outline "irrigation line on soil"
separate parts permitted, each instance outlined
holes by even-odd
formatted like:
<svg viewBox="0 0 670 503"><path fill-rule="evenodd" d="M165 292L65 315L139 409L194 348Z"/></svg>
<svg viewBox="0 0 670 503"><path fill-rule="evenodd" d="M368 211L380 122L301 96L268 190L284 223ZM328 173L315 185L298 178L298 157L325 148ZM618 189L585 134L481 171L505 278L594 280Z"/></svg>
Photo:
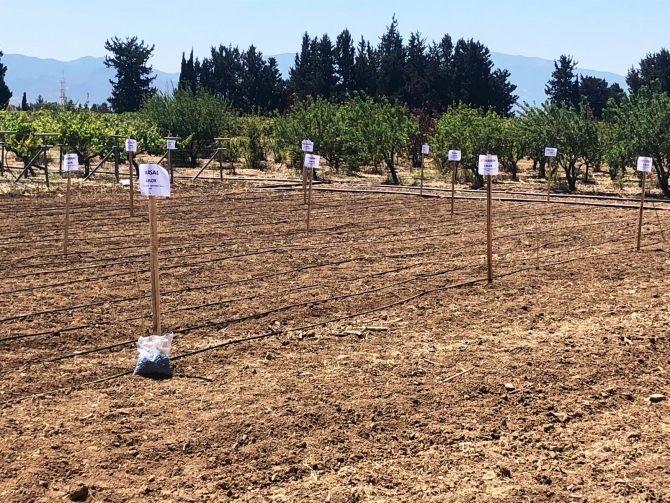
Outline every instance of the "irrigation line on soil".
<svg viewBox="0 0 670 503"><path fill-rule="evenodd" d="M273 331L249 337L233 340L174 356L171 360L176 361L230 346L285 335L291 332L303 331L354 318L371 314L398 306L429 295L453 289L461 288L487 282L487 278L478 278L471 280L429 289L380 307L339 317L281 331ZM134 371L126 371L121 373L93 381L89 381L36 394L25 395L0 402L0 406L21 402L30 399L49 397L51 395L70 391L118 379L132 374ZM580 260L588 260L621 253L633 249L629 247L618 250L596 254L586 257L577 257L541 265L542 268L552 267ZM494 279L499 279L535 269L537 266L529 266L494 276Z"/></svg>

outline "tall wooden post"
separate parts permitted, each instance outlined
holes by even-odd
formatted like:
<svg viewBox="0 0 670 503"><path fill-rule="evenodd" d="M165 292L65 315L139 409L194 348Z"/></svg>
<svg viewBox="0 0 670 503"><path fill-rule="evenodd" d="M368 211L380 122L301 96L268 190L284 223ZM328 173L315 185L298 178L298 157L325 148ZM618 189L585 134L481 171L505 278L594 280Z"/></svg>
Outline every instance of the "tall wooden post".
<svg viewBox="0 0 670 503"><path fill-rule="evenodd" d="M303 191L303 197L304 201L303 204L307 204L307 176L308 176L307 172L307 168L303 165L302 179Z"/></svg>
<svg viewBox="0 0 670 503"><path fill-rule="evenodd" d="M71 171L67 170L67 180L66 199L65 222L64 228L63 247L63 253L67 255L68 251L68 237L70 214L71 186Z"/></svg>
<svg viewBox="0 0 670 503"><path fill-rule="evenodd" d="M310 231L310 217L311 211L312 193L313 169L309 169L308 177L309 177L308 199L307 218L307 231Z"/></svg>
<svg viewBox="0 0 670 503"><path fill-rule="evenodd" d="M134 218L134 166L133 162L134 156L134 152L128 152L129 168L129 173L130 179L129 183L130 193L130 216Z"/></svg>
<svg viewBox="0 0 670 503"><path fill-rule="evenodd" d="M156 197L150 197L150 216L151 238L151 247L150 251L151 257L151 279L152 291L151 295L152 303L152 335L161 335L160 285L158 251L158 235L157 212L157 206Z"/></svg>
<svg viewBox="0 0 670 503"><path fill-rule="evenodd" d="M493 282L492 251L492 190L491 183L492 176L487 174L487 246L487 275L489 285Z"/></svg>
<svg viewBox="0 0 670 503"><path fill-rule="evenodd" d="M547 157L547 202L550 202L551 190L551 178L552 174L551 161L552 157Z"/></svg>
<svg viewBox="0 0 670 503"><path fill-rule="evenodd" d="M421 156L421 174L420 189L420 193L421 197L423 195L424 177L425 155L422 151Z"/></svg>
<svg viewBox="0 0 670 503"><path fill-rule="evenodd" d="M641 247L642 231L643 219L645 198L646 186L647 173L642 171L642 186L641 201L640 206L638 227L637 244L637 251L640 251Z"/></svg>
<svg viewBox="0 0 670 503"><path fill-rule="evenodd" d="M457 175L457 165L456 161L452 161L452 176L451 199L451 216L453 219L454 213L455 191L455 186Z"/></svg>

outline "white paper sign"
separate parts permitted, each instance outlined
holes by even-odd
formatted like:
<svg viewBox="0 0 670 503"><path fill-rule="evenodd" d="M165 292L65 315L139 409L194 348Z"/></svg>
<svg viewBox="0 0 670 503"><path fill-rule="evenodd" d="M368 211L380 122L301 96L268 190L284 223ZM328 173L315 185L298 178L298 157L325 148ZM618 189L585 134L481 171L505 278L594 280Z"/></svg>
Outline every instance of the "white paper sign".
<svg viewBox="0 0 670 503"><path fill-rule="evenodd" d="M556 149L558 148L551 148L547 147L546 149L545 147L545 157L557 157L558 150Z"/></svg>
<svg viewBox="0 0 670 503"><path fill-rule="evenodd" d="M64 172L78 171L78 154L66 154L64 157L63 170Z"/></svg>
<svg viewBox="0 0 670 503"><path fill-rule="evenodd" d="M156 164L141 164L139 169L140 173L139 181L140 183L140 193L144 196L149 196L170 197L170 177L168 171Z"/></svg>
<svg viewBox="0 0 670 503"><path fill-rule="evenodd" d="M479 175L488 176L497 176L499 173L499 166L498 157L494 155L480 155L478 168Z"/></svg>
<svg viewBox="0 0 670 503"><path fill-rule="evenodd" d="M312 141L308 140L303 140L302 143L302 148L303 152L313 152L314 145Z"/></svg>
<svg viewBox="0 0 670 503"><path fill-rule="evenodd" d="M425 144L423 145L422 146L422 154L424 154L426 155L430 153L430 149L429 145Z"/></svg>
<svg viewBox="0 0 670 503"><path fill-rule="evenodd" d="M316 155L308 154L305 157L304 167L312 169L317 169L319 166L320 160L320 156Z"/></svg>
<svg viewBox="0 0 670 503"><path fill-rule="evenodd" d="M167 140L167 150L176 150L176 140Z"/></svg>
<svg viewBox="0 0 670 503"><path fill-rule="evenodd" d="M450 150L448 156L448 160L451 161L461 161L461 151L459 150Z"/></svg>
<svg viewBox="0 0 670 503"><path fill-rule="evenodd" d="M137 152L137 140L131 139L127 139L126 141L125 148L127 152L133 152L133 153Z"/></svg>
<svg viewBox="0 0 670 503"><path fill-rule="evenodd" d="M639 157L637 163L637 171L639 172L650 173L652 170L653 163L653 159L648 157Z"/></svg>

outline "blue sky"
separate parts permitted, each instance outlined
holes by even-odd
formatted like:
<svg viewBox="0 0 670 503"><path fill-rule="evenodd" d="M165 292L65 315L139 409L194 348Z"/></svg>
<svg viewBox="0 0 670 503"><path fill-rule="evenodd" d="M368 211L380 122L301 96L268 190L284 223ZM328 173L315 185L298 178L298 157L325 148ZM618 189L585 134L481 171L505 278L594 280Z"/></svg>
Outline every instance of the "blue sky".
<svg viewBox="0 0 670 503"><path fill-rule="evenodd" d="M0 0L0 50L32 56L70 60L85 56L103 56L103 43L108 37L136 35L157 46L151 64L158 69L170 72L178 71L182 51L194 48L197 56L207 54L209 46L221 43L246 47L253 42L266 55L298 51L302 33L308 31L312 36L327 33L333 38L346 26L358 39L361 35L376 42L395 12L403 37L418 29L428 40L439 39L446 32L455 38L472 37L484 43L494 52L554 59L564 53L573 54L581 67L623 74L647 53L670 45L666 21L670 16L670 2L666 0L513 0L445 0L441 1L353 0L332 0L328 2L297 0L131 0L32 0L28 2ZM25 21L29 18L33 27L27 28Z"/></svg>

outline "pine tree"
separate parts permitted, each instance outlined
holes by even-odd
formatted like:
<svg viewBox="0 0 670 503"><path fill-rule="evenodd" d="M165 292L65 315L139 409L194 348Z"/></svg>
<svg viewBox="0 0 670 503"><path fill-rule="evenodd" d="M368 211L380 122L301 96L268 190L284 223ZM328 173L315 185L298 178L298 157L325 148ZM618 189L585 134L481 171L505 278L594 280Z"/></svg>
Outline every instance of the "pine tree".
<svg viewBox="0 0 670 503"><path fill-rule="evenodd" d="M266 111L271 112L276 111L283 112L286 107L286 102L285 83L280 72L276 58L270 57L267 61L263 71L263 81L266 92Z"/></svg>
<svg viewBox="0 0 670 503"><path fill-rule="evenodd" d="M581 76L580 90L580 94L585 100L587 104L591 109L596 118L601 119L604 108L605 108L610 97L610 87L605 79L589 76Z"/></svg>
<svg viewBox="0 0 670 503"><path fill-rule="evenodd" d="M554 70L551 78L545 88L545 92L548 97L550 102L556 105L561 106L572 104L576 106L579 102L578 84L578 80L575 75L575 68L577 63L571 56L561 55L558 61L554 61ZM577 86L577 92L574 91Z"/></svg>
<svg viewBox="0 0 670 503"><path fill-rule="evenodd" d="M329 99L334 96L338 79L335 68L336 64L335 51L331 40L326 33L318 42L316 51L317 55L317 60L315 70L315 87L313 95L321 97L325 99Z"/></svg>
<svg viewBox="0 0 670 503"><path fill-rule="evenodd" d="M242 54L237 47L221 45L217 48L212 46L209 58L204 58L201 64L196 60L194 64L194 71L201 86L210 92L227 99L234 106L242 108L245 97L245 91L241 85L241 81L243 69Z"/></svg>
<svg viewBox="0 0 670 503"><path fill-rule="evenodd" d="M511 75L509 71L505 69L497 69L491 74L492 92L492 99L489 104L499 115L506 116L513 116L512 110L518 99L518 95L513 94L518 87L509 81Z"/></svg>
<svg viewBox="0 0 670 503"><path fill-rule="evenodd" d="M138 111L143 100L155 94L156 89L151 85L156 78L151 76L153 72L152 67L147 64L153 53L155 46L148 47L143 41L139 42L137 37L128 38L124 41L116 37L105 42L105 49L112 53L112 56L105 56L104 66L116 69L116 80L109 80L113 87L111 96L108 100L113 110L118 113Z"/></svg>
<svg viewBox="0 0 670 503"><path fill-rule="evenodd" d="M439 114L445 111L447 107L454 103L455 99L454 88L453 57L454 45L450 36L446 34L442 39L438 45L434 41L428 50L426 74L426 78L429 83L427 109L434 114Z"/></svg>
<svg viewBox="0 0 670 503"><path fill-rule="evenodd" d="M8 107L10 99L12 98L13 94L8 87L5 81L5 77L7 69L6 65L2 64L1 60L4 55L2 51L0 51L0 110L4 110Z"/></svg>
<svg viewBox="0 0 670 503"><path fill-rule="evenodd" d="M392 99L400 98L401 93L404 86L403 70L405 63L405 50L403 44L403 40L398 30L398 23L394 14L391 25L387 27L387 31L381 38L378 50L379 66L377 94Z"/></svg>
<svg viewBox="0 0 670 503"><path fill-rule="evenodd" d="M406 50L406 62L403 70L404 76L403 78L405 86L402 94L405 102L412 108L424 108L429 96L429 92L430 84L427 79L428 61L426 50L426 44L420 33L411 33Z"/></svg>
<svg viewBox="0 0 670 503"><path fill-rule="evenodd" d="M264 71L265 63L261 52L257 51L254 45L251 45L247 51L243 52L241 57L242 67L240 78L240 87L243 91L243 98L241 108L244 112L249 113L257 111L267 111L268 105L267 101L269 90L264 82Z"/></svg>
<svg viewBox="0 0 670 503"><path fill-rule="evenodd" d="M197 89L197 75L195 69L193 49L191 49L190 56L187 61L185 57L185 53L183 53L182 58L181 69L178 87L180 89L189 89L193 93L195 93Z"/></svg>
<svg viewBox="0 0 670 503"><path fill-rule="evenodd" d="M302 38L300 53L296 54L293 68L291 68L289 78L289 85L291 92L300 98L304 98L310 95L313 95L314 87L316 60L316 39L312 40L306 31Z"/></svg>
<svg viewBox="0 0 670 503"><path fill-rule="evenodd" d="M355 90L363 93L371 97L376 95L377 85L377 55L370 43L369 43L362 36L357 49L354 71Z"/></svg>
<svg viewBox="0 0 670 503"><path fill-rule="evenodd" d="M637 94L642 86L651 87L656 83L660 92L670 92L670 53L667 49L663 48L657 53L649 53L639 62L640 69L630 68L626 81L632 94Z"/></svg>
<svg viewBox="0 0 670 503"><path fill-rule="evenodd" d="M337 81L337 91L338 99L343 100L347 94L351 93L356 89L355 74L355 57L356 51L351 33L346 29L337 37L335 51Z"/></svg>
<svg viewBox="0 0 670 503"><path fill-rule="evenodd" d="M472 39L468 40L460 39L455 46L452 65L454 82L455 100L477 107L489 107L493 101L491 76L493 66L488 49L482 44Z"/></svg>
<svg viewBox="0 0 670 503"><path fill-rule="evenodd" d="M21 110L24 111L29 111L30 109L27 99L27 95L25 91L23 94L21 105Z"/></svg>

